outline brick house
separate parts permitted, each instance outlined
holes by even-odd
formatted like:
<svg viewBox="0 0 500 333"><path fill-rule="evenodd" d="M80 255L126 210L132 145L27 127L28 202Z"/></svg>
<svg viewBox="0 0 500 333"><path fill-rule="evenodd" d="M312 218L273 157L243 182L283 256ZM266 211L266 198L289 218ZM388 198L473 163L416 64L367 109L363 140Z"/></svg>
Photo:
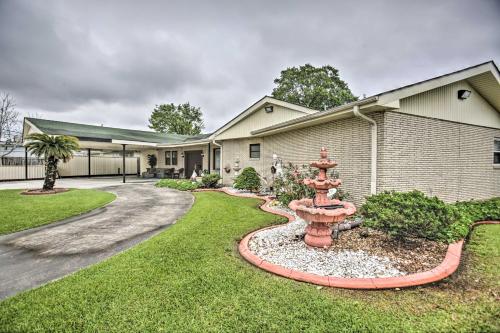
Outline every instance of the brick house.
<svg viewBox="0 0 500 333"><path fill-rule="evenodd" d="M500 75L495 63L491 61L454 72L372 96L325 111L317 111L267 97L261 99L213 133L192 137L74 124L29 118L25 119L24 134L38 131L53 134L70 134L79 137L83 148L92 149L115 149L120 148L137 151L141 158L141 169L146 168L146 155L152 153L158 155L159 167L183 168L187 177L194 171L206 170L220 173L224 184L231 184L235 175L235 164L242 168L252 165L265 179L272 180L271 168L273 153L286 162L302 165L317 158L320 147L325 146L338 164L337 170L343 182L343 187L358 205L365 196L385 190L405 191L417 188L429 195L436 195L447 201L478 199L500 196Z"/></svg>

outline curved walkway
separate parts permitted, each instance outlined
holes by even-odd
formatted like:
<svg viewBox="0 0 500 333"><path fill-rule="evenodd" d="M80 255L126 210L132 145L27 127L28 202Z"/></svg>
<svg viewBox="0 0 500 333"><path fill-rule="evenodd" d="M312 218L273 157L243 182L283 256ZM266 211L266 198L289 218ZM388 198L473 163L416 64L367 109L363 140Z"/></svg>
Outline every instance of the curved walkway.
<svg viewBox="0 0 500 333"><path fill-rule="evenodd" d="M151 184L131 184L100 188L116 194L118 198L106 206L85 214L41 227L6 235L0 237L0 299L4 298L64 276L85 267L103 260L140 242L168 227L191 208L194 198L190 193L155 187Z"/></svg>

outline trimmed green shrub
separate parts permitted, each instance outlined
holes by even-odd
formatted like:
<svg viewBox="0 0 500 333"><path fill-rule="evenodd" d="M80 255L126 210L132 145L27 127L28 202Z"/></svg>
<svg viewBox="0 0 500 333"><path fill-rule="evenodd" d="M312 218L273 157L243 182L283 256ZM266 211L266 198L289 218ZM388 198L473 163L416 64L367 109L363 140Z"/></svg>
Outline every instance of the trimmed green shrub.
<svg viewBox="0 0 500 333"><path fill-rule="evenodd" d="M485 200L456 202L454 205L467 220L474 222L484 220L500 220L500 197Z"/></svg>
<svg viewBox="0 0 500 333"><path fill-rule="evenodd" d="M273 188L277 199L282 205L286 206L293 200L304 198L313 198L315 194L315 191L302 183L302 180L306 178L314 178L318 175L319 171L318 169L314 169L307 165L303 165L301 171L297 166L290 163L283 167L283 173L281 177L276 177L274 181ZM349 194L339 187L334 198L341 200L346 200L349 196ZM331 174L331 178L338 178L338 174L334 170Z"/></svg>
<svg viewBox="0 0 500 333"><path fill-rule="evenodd" d="M466 235L468 231L467 221L456 207L445 203L437 197L428 197L420 191L415 190L410 192L385 192L368 197L365 203L361 207L360 212L365 218L364 225L376 229L383 231L398 239L403 239L413 237L449 242L453 241Z"/></svg>
<svg viewBox="0 0 500 333"><path fill-rule="evenodd" d="M196 189L200 186L197 182L193 182L189 180L183 179L162 179L155 184L156 187L163 187L175 189L182 191L191 191Z"/></svg>
<svg viewBox="0 0 500 333"><path fill-rule="evenodd" d="M260 177L256 171L253 167L246 167L236 178L233 185L235 189L248 190L254 192L258 191L261 185Z"/></svg>
<svg viewBox="0 0 500 333"><path fill-rule="evenodd" d="M202 178L201 182L204 188L214 188L218 187L218 183L221 178L219 174L211 173L213 174L205 174Z"/></svg>

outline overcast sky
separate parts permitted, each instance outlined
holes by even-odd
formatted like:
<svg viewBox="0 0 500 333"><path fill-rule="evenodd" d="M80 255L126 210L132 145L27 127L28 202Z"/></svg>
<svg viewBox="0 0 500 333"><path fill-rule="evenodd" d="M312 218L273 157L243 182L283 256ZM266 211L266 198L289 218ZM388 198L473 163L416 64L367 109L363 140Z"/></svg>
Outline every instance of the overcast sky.
<svg viewBox="0 0 500 333"><path fill-rule="evenodd" d="M23 115L38 115L42 118L147 130L148 118L155 104L188 102L201 108L205 116L206 132L216 129L273 89L273 81L283 68L310 63L316 66L327 64L335 66L356 96L369 95L490 60L500 61L500 0L430 1L238 1L40 1L0 0L0 91L9 92L15 97L17 108Z"/></svg>

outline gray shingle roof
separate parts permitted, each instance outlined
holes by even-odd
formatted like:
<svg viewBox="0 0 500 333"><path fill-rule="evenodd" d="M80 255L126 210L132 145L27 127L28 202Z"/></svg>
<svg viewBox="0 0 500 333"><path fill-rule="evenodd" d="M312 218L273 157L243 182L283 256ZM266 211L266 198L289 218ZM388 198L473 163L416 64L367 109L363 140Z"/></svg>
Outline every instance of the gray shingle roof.
<svg viewBox="0 0 500 333"><path fill-rule="evenodd" d="M103 141L120 140L146 142L168 144L179 144L187 142L191 142L208 138L212 134L203 134L190 136L186 135L159 133L155 132L99 126L74 123L50 120L34 118L25 118L44 133L52 135L69 135L74 136L83 141Z"/></svg>

